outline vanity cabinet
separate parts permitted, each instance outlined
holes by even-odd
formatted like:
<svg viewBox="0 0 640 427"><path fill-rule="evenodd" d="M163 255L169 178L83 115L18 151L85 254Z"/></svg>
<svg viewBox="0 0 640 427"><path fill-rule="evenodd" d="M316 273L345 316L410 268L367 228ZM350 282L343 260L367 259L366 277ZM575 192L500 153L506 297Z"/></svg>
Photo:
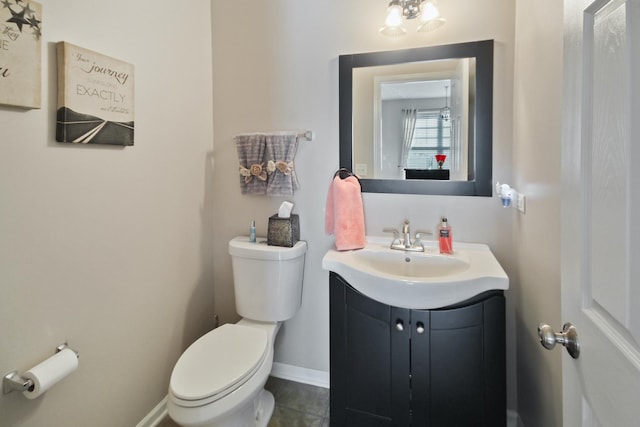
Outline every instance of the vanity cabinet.
<svg viewBox="0 0 640 427"><path fill-rule="evenodd" d="M491 427L506 426L505 309L503 291L489 291L456 305L434 310L407 309L385 305L358 292L336 273L330 272L330 418L332 427L347 427L420 426Z"/></svg>

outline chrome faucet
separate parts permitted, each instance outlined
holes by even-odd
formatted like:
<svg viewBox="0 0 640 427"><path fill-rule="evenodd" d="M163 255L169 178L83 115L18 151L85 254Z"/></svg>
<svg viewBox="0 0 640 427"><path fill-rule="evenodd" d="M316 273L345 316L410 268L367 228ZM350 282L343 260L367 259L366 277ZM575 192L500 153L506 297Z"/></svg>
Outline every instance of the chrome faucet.
<svg viewBox="0 0 640 427"><path fill-rule="evenodd" d="M414 242L411 242L411 237L409 221L405 220L402 227L403 240L400 239L400 234L396 228L384 228L382 232L389 232L395 234L390 247L392 249L407 251L417 251L421 252L425 250L421 239L425 235L432 235L431 231L420 231L416 232Z"/></svg>
<svg viewBox="0 0 640 427"><path fill-rule="evenodd" d="M404 238L404 248L407 249L411 248L412 245L411 240L409 222L408 220L405 220L404 225L403 223L402 231Z"/></svg>

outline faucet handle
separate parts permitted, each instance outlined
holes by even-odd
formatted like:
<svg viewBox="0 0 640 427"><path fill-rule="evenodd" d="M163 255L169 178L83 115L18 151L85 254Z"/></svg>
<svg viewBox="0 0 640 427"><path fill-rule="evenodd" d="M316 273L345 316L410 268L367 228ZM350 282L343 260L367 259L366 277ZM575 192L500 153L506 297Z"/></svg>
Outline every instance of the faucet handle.
<svg viewBox="0 0 640 427"><path fill-rule="evenodd" d="M386 227L381 231L388 233L393 233L394 235L394 239L398 239L399 237L399 232L397 229L393 228Z"/></svg>
<svg viewBox="0 0 640 427"><path fill-rule="evenodd" d="M414 245L423 249L424 251L424 245L422 241L422 237L425 235L429 235L430 236L434 234L430 231L417 231L415 234L415 238Z"/></svg>
<svg viewBox="0 0 640 427"><path fill-rule="evenodd" d="M392 233L393 233L394 236L391 245L392 246L396 244L400 244L400 237L398 229L386 227L384 229L383 227L383 232Z"/></svg>
<svg viewBox="0 0 640 427"><path fill-rule="evenodd" d="M422 237L425 236L433 236L433 233L430 231L416 231L416 239L415 243L416 245L418 244L422 245Z"/></svg>
<svg viewBox="0 0 640 427"><path fill-rule="evenodd" d="M420 230L415 233L415 239L417 240L421 240L423 236L432 236L433 234L433 232L429 231L424 231Z"/></svg>

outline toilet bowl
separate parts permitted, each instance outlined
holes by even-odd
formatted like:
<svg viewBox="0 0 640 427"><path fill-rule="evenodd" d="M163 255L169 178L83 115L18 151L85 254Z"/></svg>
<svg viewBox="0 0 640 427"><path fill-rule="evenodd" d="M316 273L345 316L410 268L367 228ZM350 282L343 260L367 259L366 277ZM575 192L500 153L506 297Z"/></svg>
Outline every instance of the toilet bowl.
<svg viewBox="0 0 640 427"><path fill-rule="evenodd" d="M307 243L299 242L292 248L273 247L258 243L251 243L246 236L231 240L228 251L232 255L237 312L245 317L235 324L225 324L198 339L178 359L171 376L167 404L169 416L180 425L186 427L266 427L273 413L274 398L264 387L272 368L275 337L283 321L293 316L300 306L304 257Z"/></svg>
<svg viewBox="0 0 640 427"><path fill-rule="evenodd" d="M182 426L188 427L192 426L241 427L267 425L273 411L274 400L270 393L263 389L272 368L273 356L273 341L281 323L261 323L243 319L236 324L226 324L202 337L191 345L178 360L171 376L169 398L167 404L171 418ZM256 423L256 411L265 422L261 424Z"/></svg>

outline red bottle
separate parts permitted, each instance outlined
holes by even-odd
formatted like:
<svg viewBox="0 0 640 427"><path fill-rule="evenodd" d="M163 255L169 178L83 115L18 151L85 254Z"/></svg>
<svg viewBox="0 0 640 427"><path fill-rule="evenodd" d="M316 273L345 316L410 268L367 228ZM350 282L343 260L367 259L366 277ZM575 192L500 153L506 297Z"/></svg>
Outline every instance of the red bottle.
<svg viewBox="0 0 640 427"><path fill-rule="evenodd" d="M447 219L443 217L440 225L438 229L439 249L441 254L453 254L452 241L452 231Z"/></svg>

